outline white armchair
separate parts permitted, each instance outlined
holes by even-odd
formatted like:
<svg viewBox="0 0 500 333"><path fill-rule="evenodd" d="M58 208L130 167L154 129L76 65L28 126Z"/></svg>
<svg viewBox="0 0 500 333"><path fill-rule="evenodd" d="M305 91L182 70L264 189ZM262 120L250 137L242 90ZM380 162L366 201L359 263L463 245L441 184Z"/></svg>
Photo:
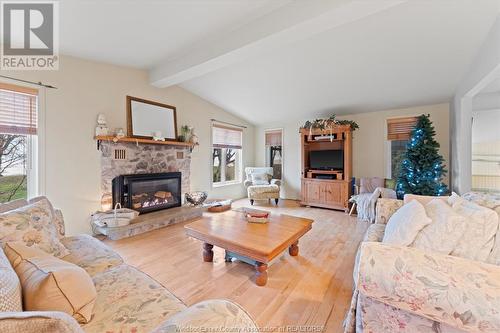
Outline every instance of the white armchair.
<svg viewBox="0 0 500 333"><path fill-rule="evenodd" d="M281 180L276 179L272 179L273 173L273 168L269 167L247 167L245 169L246 179L244 184L247 189L247 193L251 204L253 205L255 200L267 200L274 199L277 205L279 201L280 192Z"/></svg>

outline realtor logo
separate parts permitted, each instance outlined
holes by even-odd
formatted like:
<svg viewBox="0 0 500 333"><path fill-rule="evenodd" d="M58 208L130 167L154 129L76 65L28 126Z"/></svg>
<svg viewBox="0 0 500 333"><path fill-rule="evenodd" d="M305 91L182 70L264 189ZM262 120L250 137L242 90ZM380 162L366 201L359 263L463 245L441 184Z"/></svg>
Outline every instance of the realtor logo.
<svg viewBox="0 0 500 333"><path fill-rule="evenodd" d="M17 1L1 1L1 13L2 25L1 23L2 48L0 68L6 70L53 70L58 69L58 3L54 1L31 2Z"/></svg>

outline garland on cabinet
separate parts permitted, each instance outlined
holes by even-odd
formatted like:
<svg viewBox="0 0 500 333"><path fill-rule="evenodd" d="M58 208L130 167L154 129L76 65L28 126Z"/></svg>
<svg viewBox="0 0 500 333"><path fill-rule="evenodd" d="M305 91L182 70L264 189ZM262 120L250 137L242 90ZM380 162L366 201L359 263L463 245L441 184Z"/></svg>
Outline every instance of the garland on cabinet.
<svg viewBox="0 0 500 333"><path fill-rule="evenodd" d="M340 125L349 125L352 131L354 131L360 127L355 121L349 120L337 120L335 113L328 118L320 119L316 119L312 121L308 121L300 128L305 129L309 129L309 137L312 138L312 133L313 129L330 130L330 135L333 139L333 127Z"/></svg>

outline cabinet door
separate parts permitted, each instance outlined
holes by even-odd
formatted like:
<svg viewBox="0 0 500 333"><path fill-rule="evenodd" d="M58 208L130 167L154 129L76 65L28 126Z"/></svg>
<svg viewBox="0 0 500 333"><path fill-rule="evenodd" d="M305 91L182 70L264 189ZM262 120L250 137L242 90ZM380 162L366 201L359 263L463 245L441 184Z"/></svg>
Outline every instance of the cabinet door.
<svg viewBox="0 0 500 333"><path fill-rule="evenodd" d="M321 198L321 184L314 181L304 181L303 185L305 190L303 201L310 203L319 203L322 201Z"/></svg>
<svg viewBox="0 0 500 333"><path fill-rule="evenodd" d="M343 198L343 190L344 184L340 182L334 182L330 183L325 183L324 186L324 203L330 205L344 205Z"/></svg>

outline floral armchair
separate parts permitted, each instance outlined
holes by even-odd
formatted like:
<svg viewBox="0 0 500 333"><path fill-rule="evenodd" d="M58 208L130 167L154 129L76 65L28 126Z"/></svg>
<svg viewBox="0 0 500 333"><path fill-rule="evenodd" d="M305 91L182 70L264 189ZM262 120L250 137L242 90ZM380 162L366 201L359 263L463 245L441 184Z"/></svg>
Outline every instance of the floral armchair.
<svg viewBox="0 0 500 333"><path fill-rule="evenodd" d="M345 323L345 332L434 332L445 333L468 332L500 332L500 266L458 257L423 251L417 248L392 246L381 243L384 233L386 224L393 213L403 205L402 200L378 199L376 211L376 223L370 226L360 247L356 261L354 273L355 288L350 308Z"/></svg>
<svg viewBox="0 0 500 333"><path fill-rule="evenodd" d="M245 167L246 180L244 182L250 202L253 206L255 200L267 200L274 199L277 205L279 201L280 193L281 180L276 179L272 179L273 175L273 167Z"/></svg>

